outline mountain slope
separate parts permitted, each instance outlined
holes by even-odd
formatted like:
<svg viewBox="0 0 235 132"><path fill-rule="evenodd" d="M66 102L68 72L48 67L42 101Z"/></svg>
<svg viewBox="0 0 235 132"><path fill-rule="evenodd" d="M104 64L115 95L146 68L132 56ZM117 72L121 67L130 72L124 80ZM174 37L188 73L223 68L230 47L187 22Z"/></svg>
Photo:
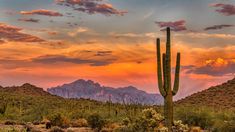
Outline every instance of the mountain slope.
<svg viewBox="0 0 235 132"><path fill-rule="evenodd" d="M45 91L41 88L35 86L28 83L26 83L21 86L4 87L0 87L0 91L2 92L6 92L18 94L21 95L19 94L24 94L34 96L52 96L51 94Z"/></svg>
<svg viewBox="0 0 235 132"><path fill-rule="evenodd" d="M98 83L96 83L90 80L86 81L81 79L68 84L65 84L61 86L54 87L47 90L49 93L60 96L66 98L80 98L91 99L104 102L109 100L115 103L126 103L131 104L129 103L142 104L151 104L149 105L158 104L162 104L163 100L163 98L158 94L150 94L143 91L139 90L136 88L131 86L120 88L115 88L102 86Z"/></svg>
<svg viewBox="0 0 235 132"><path fill-rule="evenodd" d="M235 78L233 79L228 81L220 85L214 86L202 91L191 95L187 97L176 102L177 104L184 105L191 105L206 106L210 106L218 108L235 108Z"/></svg>

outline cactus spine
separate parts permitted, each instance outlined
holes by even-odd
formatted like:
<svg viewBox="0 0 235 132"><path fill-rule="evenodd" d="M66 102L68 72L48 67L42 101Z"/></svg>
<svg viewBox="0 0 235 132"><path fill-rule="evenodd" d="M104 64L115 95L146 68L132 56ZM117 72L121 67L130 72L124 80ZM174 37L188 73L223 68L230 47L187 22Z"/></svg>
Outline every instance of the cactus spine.
<svg viewBox="0 0 235 132"><path fill-rule="evenodd" d="M168 129L170 132L172 131L173 119L173 96L178 92L179 86L179 82L180 64L180 53L177 53L176 67L175 70L175 77L174 82L173 89L172 91L171 80L171 52L170 33L170 29L169 26L166 30L167 34L166 47L166 53L163 53L161 57L160 44L160 40L161 39L157 38L156 46L157 50L157 68L158 84L159 90L161 94L164 98L164 111L165 123L168 128ZM161 62L161 58L162 56L162 60ZM161 64L162 61L162 66ZM163 77L162 75L163 73Z"/></svg>

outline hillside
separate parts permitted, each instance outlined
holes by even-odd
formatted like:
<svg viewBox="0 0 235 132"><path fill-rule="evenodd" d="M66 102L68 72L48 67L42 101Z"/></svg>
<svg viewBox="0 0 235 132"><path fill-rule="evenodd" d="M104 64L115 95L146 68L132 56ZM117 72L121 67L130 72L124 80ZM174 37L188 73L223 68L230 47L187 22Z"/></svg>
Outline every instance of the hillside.
<svg viewBox="0 0 235 132"><path fill-rule="evenodd" d="M96 83L90 80L85 81L87 80L80 79L71 83L60 86L49 88L47 91L52 94L60 96L66 98L82 98L95 100L105 102L110 100L114 103L118 103L137 104L158 105L163 103L163 99L161 95L157 94L151 94L147 93L132 86L117 88L108 87L102 86L98 83Z"/></svg>
<svg viewBox="0 0 235 132"><path fill-rule="evenodd" d="M97 113L104 117L108 117L112 120L119 120L123 119L127 115L131 116L136 116L142 109L148 106L133 105L129 105L113 104L108 102L104 103L92 100L86 99L67 99L51 94L47 92L42 89L30 84L25 84L21 86L3 87L0 86L0 121L11 120L29 122L36 121L40 121L53 115L60 112L64 116L70 119L79 118L77 117L82 117L86 118L88 116L93 113Z"/></svg>
<svg viewBox="0 0 235 132"><path fill-rule="evenodd" d="M217 108L235 108L235 101L234 97L235 93L235 78L233 79L228 81L220 85L214 86L200 92L196 93L193 94L187 97L176 102L177 104L184 105L188 105L205 106L209 106Z"/></svg>

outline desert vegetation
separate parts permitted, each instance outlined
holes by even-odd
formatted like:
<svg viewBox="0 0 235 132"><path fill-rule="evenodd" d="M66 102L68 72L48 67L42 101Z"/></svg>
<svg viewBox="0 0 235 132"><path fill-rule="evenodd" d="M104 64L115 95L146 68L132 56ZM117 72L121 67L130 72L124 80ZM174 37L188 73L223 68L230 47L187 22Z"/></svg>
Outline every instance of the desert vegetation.
<svg viewBox="0 0 235 132"><path fill-rule="evenodd" d="M75 131L79 130L94 131L118 131L122 132L143 131L167 131L167 129L163 122L164 118L164 108L160 106L146 106L138 104L115 104L109 102L105 103L84 99L66 99L56 96L51 95L31 85L19 87L22 90L17 90L10 88L6 89L2 88L0 93L1 101L0 106L1 112L0 116L1 124L0 131L19 131L29 129L29 130L48 131ZM235 130L235 124L234 126L235 118L235 109L216 109L208 107L183 106L175 104L174 119L175 119L173 129L179 131L188 131L191 129L200 129L195 127L199 127L204 130L219 132L231 132Z"/></svg>

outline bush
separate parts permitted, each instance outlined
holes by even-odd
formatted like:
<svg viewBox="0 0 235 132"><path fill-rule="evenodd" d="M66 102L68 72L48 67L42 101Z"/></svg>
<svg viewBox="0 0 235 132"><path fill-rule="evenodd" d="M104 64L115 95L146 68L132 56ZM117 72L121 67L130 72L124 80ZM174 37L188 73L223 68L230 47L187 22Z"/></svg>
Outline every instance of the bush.
<svg viewBox="0 0 235 132"><path fill-rule="evenodd" d="M149 109L144 109L142 112L141 116L137 119L133 127L137 132L137 130L145 132L143 131L155 131L153 130L157 128L161 125L161 121L162 122L164 118L152 108L147 108Z"/></svg>
<svg viewBox="0 0 235 132"><path fill-rule="evenodd" d="M99 132L103 127L105 125L105 121L100 115L96 114L93 114L88 117L88 122L89 126L93 129L98 129Z"/></svg>
<svg viewBox="0 0 235 132"><path fill-rule="evenodd" d="M188 125L195 126L199 126L204 129L209 129L213 126L214 122L213 119L213 115L212 117L213 113L212 112L206 109L201 109L197 110L191 109L186 108L185 110L184 108L182 109L177 111L176 114L177 114L177 118L178 118L184 122L182 123L190 124Z"/></svg>
<svg viewBox="0 0 235 132"><path fill-rule="evenodd" d="M15 125L17 123L14 121L8 120L7 122L6 120L4 124L7 125Z"/></svg>
<svg viewBox="0 0 235 132"><path fill-rule="evenodd" d="M174 123L173 130L177 132L188 132L189 128L188 125L182 124L182 121L180 120L176 121L174 121Z"/></svg>
<svg viewBox="0 0 235 132"><path fill-rule="evenodd" d="M73 128L74 127L87 127L88 125L88 123L86 119L80 118L82 119L74 120L73 120L71 124Z"/></svg>
<svg viewBox="0 0 235 132"><path fill-rule="evenodd" d="M58 126L64 128L65 128L69 127L69 123L70 123L68 119L64 117L62 117L62 115L58 113L56 114L55 114L49 117L50 122L52 126Z"/></svg>
<svg viewBox="0 0 235 132"><path fill-rule="evenodd" d="M235 132L235 121L220 121L216 123L215 123L213 131L216 132Z"/></svg>

